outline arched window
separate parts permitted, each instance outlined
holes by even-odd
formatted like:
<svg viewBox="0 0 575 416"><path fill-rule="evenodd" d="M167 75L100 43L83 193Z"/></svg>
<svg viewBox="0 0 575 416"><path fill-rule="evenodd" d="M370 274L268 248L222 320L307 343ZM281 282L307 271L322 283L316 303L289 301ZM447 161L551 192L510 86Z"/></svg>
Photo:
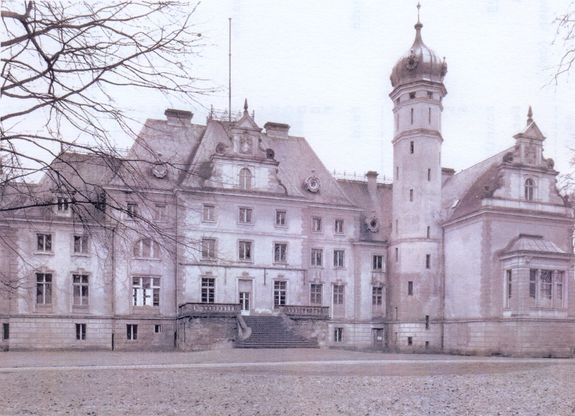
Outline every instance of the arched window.
<svg viewBox="0 0 575 416"><path fill-rule="evenodd" d="M242 168L239 173L239 177L240 189L246 190L250 190L252 187L252 175L251 171L247 168Z"/></svg>
<svg viewBox="0 0 575 416"><path fill-rule="evenodd" d="M134 257L141 258L149 258L160 259L160 248L159 243L149 238L145 238L136 242L133 248L133 253Z"/></svg>
<svg viewBox="0 0 575 416"><path fill-rule="evenodd" d="M525 180L524 193L524 195L526 200L531 201L534 199L535 183L533 179L529 178Z"/></svg>

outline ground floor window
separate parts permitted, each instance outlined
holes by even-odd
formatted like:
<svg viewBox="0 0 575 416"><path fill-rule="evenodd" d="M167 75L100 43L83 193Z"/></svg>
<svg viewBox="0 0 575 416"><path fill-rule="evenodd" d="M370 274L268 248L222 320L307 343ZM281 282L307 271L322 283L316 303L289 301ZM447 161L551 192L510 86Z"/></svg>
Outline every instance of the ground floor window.
<svg viewBox="0 0 575 416"><path fill-rule="evenodd" d="M133 283L132 287L133 291L133 306L159 306L160 298L160 279L153 277L133 277Z"/></svg>
<svg viewBox="0 0 575 416"><path fill-rule="evenodd" d="M77 323L75 324L76 336L76 340L86 340L86 324L84 323Z"/></svg>
<svg viewBox="0 0 575 416"><path fill-rule="evenodd" d="M337 327L335 328L334 329L334 342L339 343L343 342L343 328L341 327Z"/></svg>
<svg viewBox="0 0 575 416"><path fill-rule="evenodd" d="M565 282L564 277L565 273L564 271L544 269L530 269L529 290L529 295L532 306L545 307L552 307L559 308L564 306L564 286Z"/></svg>
<svg viewBox="0 0 575 416"><path fill-rule="evenodd" d="M39 305L50 305L52 302L52 273L36 273L36 303Z"/></svg>
<svg viewBox="0 0 575 416"><path fill-rule="evenodd" d="M89 303L89 292L88 275L74 274L73 277L73 302L74 306L87 306Z"/></svg>
<svg viewBox="0 0 575 416"><path fill-rule="evenodd" d="M9 338L9 323L3 323L2 339L4 340L8 340Z"/></svg>
<svg viewBox="0 0 575 416"><path fill-rule="evenodd" d="M155 324L154 327L154 333L161 333L161 325L157 324Z"/></svg>
<svg viewBox="0 0 575 416"><path fill-rule="evenodd" d="M413 337L409 336L408 338L407 336L407 343L409 346L413 345Z"/></svg>
<svg viewBox="0 0 575 416"><path fill-rule="evenodd" d="M137 340L138 332L138 325L136 324L127 324L127 340Z"/></svg>
<svg viewBox="0 0 575 416"><path fill-rule="evenodd" d="M287 282L283 281L275 281L274 284L274 307L282 306L286 305Z"/></svg>

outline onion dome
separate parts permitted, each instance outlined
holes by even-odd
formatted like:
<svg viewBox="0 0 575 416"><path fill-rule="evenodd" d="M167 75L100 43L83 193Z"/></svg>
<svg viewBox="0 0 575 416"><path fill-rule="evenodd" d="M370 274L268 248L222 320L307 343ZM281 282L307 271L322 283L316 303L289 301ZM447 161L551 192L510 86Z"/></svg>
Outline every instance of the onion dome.
<svg viewBox="0 0 575 416"><path fill-rule="evenodd" d="M392 71L390 78L393 87L410 82L423 80L437 82L442 82L447 72L447 65L444 58L442 59L438 58L434 51L424 44L421 35L421 29L423 26L420 22L418 16L418 21L415 26L416 36L413 44L408 52L397 62Z"/></svg>

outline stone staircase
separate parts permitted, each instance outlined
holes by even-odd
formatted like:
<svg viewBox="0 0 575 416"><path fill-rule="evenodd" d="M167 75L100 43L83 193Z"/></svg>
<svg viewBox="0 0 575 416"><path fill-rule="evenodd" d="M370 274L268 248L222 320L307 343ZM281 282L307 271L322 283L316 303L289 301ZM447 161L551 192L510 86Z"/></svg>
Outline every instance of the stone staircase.
<svg viewBox="0 0 575 416"><path fill-rule="evenodd" d="M244 321L251 330L251 335L247 338L243 340L239 340L234 343L235 348L319 348L317 340L310 340L296 334L291 330L281 316L243 316Z"/></svg>

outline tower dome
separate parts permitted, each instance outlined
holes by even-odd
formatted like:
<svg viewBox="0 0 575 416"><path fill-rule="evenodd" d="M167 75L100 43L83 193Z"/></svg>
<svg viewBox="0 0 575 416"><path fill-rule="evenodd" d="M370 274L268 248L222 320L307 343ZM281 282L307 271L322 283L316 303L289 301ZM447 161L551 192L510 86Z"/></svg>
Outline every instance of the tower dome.
<svg viewBox="0 0 575 416"><path fill-rule="evenodd" d="M416 36L413 44L404 56L398 60L392 71L390 78L392 86L394 88L399 85L415 81L426 80L436 82L442 82L447 72L447 65L444 58L442 59L438 58L434 51L423 43L421 32L422 25L419 20L418 15L418 21L415 26Z"/></svg>

